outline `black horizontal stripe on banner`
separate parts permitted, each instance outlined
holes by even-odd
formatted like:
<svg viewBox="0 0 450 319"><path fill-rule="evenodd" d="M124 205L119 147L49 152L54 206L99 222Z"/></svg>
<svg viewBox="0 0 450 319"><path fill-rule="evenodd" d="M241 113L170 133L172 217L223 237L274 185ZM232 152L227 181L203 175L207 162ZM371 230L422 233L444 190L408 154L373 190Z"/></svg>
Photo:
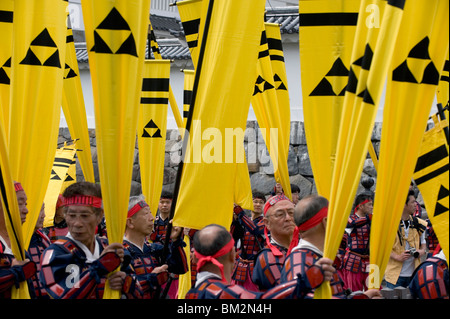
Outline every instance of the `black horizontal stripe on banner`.
<svg viewBox="0 0 450 319"><path fill-rule="evenodd" d="M187 44L189 48L194 48L198 46L198 40L193 40L195 41L188 41Z"/></svg>
<svg viewBox="0 0 450 319"><path fill-rule="evenodd" d="M270 59L273 61L279 61L283 62L285 61L284 56L280 55L270 55Z"/></svg>
<svg viewBox="0 0 450 319"><path fill-rule="evenodd" d="M189 111L183 111L183 117L186 118L189 116Z"/></svg>
<svg viewBox="0 0 450 319"><path fill-rule="evenodd" d="M267 41L269 48L269 50L276 50L283 51L282 42L280 39L270 38L268 38Z"/></svg>
<svg viewBox="0 0 450 319"><path fill-rule="evenodd" d="M182 21L182 25L185 33L185 36L193 35L198 33L200 24L200 19L193 19L195 20L191 20L183 22Z"/></svg>
<svg viewBox="0 0 450 319"><path fill-rule="evenodd" d="M73 35L69 35L67 36L66 37L66 43L70 43L75 41L74 40Z"/></svg>
<svg viewBox="0 0 450 319"><path fill-rule="evenodd" d="M54 161L56 163L68 163L68 164L72 163L73 160L72 159L62 158L55 158Z"/></svg>
<svg viewBox="0 0 450 319"><path fill-rule="evenodd" d="M53 167L58 167L69 168L70 167L70 163L69 165L61 164L54 164Z"/></svg>
<svg viewBox="0 0 450 319"><path fill-rule="evenodd" d="M341 13L300 13L299 18L300 16L300 27L323 26L357 26L358 14L357 12L353 13L339 12Z"/></svg>
<svg viewBox="0 0 450 319"><path fill-rule="evenodd" d="M404 9L405 1L406 0L388 0L388 4L392 6L396 7L403 10Z"/></svg>
<svg viewBox="0 0 450 319"><path fill-rule="evenodd" d="M415 179L416 184L419 185L424 183L444 173L449 170L449 164L447 164L442 167L421 177L417 179Z"/></svg>
<svg viewBox="0 0 450 319"><path fill-rule="evenodd" d="M11 11L0 10L0 22L11 23L13 22L13 12Z"/></svg>
<svg viewBox="0 0 450 319"><path fill-rule="evenodd" d="M422 155L418 158L417 163L415 168L415 172L419 172L419 171L436 163L444 159L449 155L447 149L445 145L441 145L441 146L427 153Z"/></svg>
<svg viewBox="0 0 450 319"><path fill-rule="evenodd" d="M168 104L168 98L154 98L142 97L140 101L141 104Z"/></svg>
<svg viewBox="0 0 450 319"><path fill-rule="evenodd" d="M184 90L183 93L183 98L184 104L190 104L190 102L192 98L192 92L193 94L192 90Z"/></svg>
<svg viewBox="0 0 450 319"><path fill-rule="evenodd" d="M259 58L263 58L269 56L269 50L263 50L265 51L260 51L258 57Z"/></svg>
<svg viewBox="0 0 450 319"><path fill-rule="evenodd" d="M144 78L143 80L142 91L149 92L149 91L158 92L168 92L169 90L169 79L167 78Z"/></svg>

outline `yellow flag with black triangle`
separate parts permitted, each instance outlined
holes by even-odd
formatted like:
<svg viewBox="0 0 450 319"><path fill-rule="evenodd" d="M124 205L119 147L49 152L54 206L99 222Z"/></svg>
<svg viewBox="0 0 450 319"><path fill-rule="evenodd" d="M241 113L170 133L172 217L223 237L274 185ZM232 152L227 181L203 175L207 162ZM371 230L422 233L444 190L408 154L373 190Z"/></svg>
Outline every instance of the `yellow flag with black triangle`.
<svg viewBox="0 0 450 319"><path fill-rule="evenodd" d="M2 44L0 47L0 126L0 130L3 130L5 135L6 141L8 140L9 128L9 110L10 88L11 64L12 46L13 24L13 18L14 0L6 0L0 2L0 37L2 40Z"/></svg>
<svg viewBox="0 0 450 319"><path fill-rule="evenodd" d="M53 226L53 222L55 211L56 204L59 196L63 191L63 185L66 180L73 180L72 176L68 175L69 168L75 164L74 157L76 153L75 145L66 145L56 150L56 152L51 174L46 193L44 200L46 211L44 222L44 227L48 227Z"/></svg>
<svg viewBox="0 0 450 319"><path fill-rule="evenodd" d="M262 134L273 165L275 181L281 184L287 197L292 198L291 194L288 165L287 160L289 149L290 119L290 111L286 114L285 109L280 107L275 84L275 76L270 55L265 23L261 23L261 36L260 49L258 59L255 85L251 103L260 128L266 131Z"/></svg>
<svg viewBox="0 0 450 319"><path fill-rule="evenodd" d="M92 158L86 113L84 100L75 48L72 29L68 25L67 29L65 69L63 85L63 92L62 107L65 117L72 139L77 140L77 147L82 150L78 154L78 159L86 181L94 183L95 179Z"/></svg>
<svg viewBox="0 0 450 319"><path fill-rule="evenodd" d="M108 238L110 243L122 243L125 229L131 183L138 116L146 42L148 27L148 16L150 9L150 0L124 1L93 0L82 2L82 8L89 59L94 100L98 161L100 179ZM120 299L120 292L111 290L107 281L104 295L104 299Z"/></svg>
<svg viewBox="0 0 450 319"><path fill-rule="evenodd" d="M144 66L144 72L139 112L138 127L137 133L138 137L139 158L142 190L143 195L146 197L152 213L156 215L163 185L166 136L169 89L170 67L170 60L146 60Z"/></svg>
<svg viewBox="0 0 450 319"><path fill-rule="evenodd" d="M379 288L389 260L392 247L394 242L409 186L416 166L416 160L419 154L422 141L440 77L440 72L443 68L447 52L449 40L448 22L449 2L436 0L430 1L421 0L412 2L406 1L403 16L389 70L386 91L386 100L383 112L383 126L380 147L379 166L371 229L370 262L373 270L380 274L378 280L369 282L369 288Z"/></svg>
<svg viewBox="0 0 450 319"><path fill-rule="evenodd" d="M323 255L334 260L341 241L335 239L342 237L359 183L363 166L367 153L378 107L381 98L403 13L403 3L394 1L363 1L360 8L352 55L352 59L345 93L336 151L336 158L333 170L327 226ZM330 299L331 291L328 281L316 290L315 297ZM367 8L375 4L375 10L379 15L380 24L367 23L373 21L367 18Z"/></svg>
<svg viewBox="0 0 450 319"><path fill-rule="evenodd" d="M66 45L66 12L68 1L34 1L16 0L14 6L13 39L10 107L9 148L10 163L14 180L22 183L28 198L27 204L29 212L26 221L23 226L25 244L28 245L34 232L36 223L44 198L53 162L59 130L60 116Z"/></svg>
<svg viewBox="0 0 450 319"><path fill-rule="evenodd" d="M20 261L24 261L26 257L25 253L26 247L22 230L22 226L16 192L9 162L8 152L6 144L6 140L3 131L0 129L0 215L1 223L5 225L10 241L11 249L15 258ZM15 287L12 288L12 299L30 299L27 282L23 281L18 289Z"/></svg>
<svg viewBox="0 0 450 319"><path fill-rule="evenodd" d="M171 86L169 84L169 101L174 118L181 134L184 130L183 124L180 112L178 108L178 105L175 99ZM162 59L162 58L157 41L156 37L154 33L152 25L151 26L151 22L149 26L150 28L150 45L155 58L156 59L158 60Z"/></svg>
<svg viewBox="0 0 450 319"><path fill-rule="evenodd" d="M448 126L448 121L439 121L435 115L433 116L434 126L424 134L419 156L414 171L413 177L423 197L427 213L431 223L446 257L448 259L449 249L449 148L443 128Z"/></svg>
<svg viewBox="0 0 450 319"><path fill-rule="evenodd" d="M236 154L245 155L243 148L243 141L250 101L254 86L254 78L261 34L261 23L264 13L265 1L216 0L207 2L208 8L204 23L204 40L201 45L199 55L199 62L196 68L193 99L191 103L192 123L188 123L190 142L185 151L178 197L175 210L174 224L199 230L212 222L229 228L232 220L232 213L235 197L235 185L238 172ZM205 207L215 207L214 213L209 212ZM223 48L233 48L232 54ZM188 141L186 134L183 140ZM221 143L224 137L225 146ZM217 206L219 200L222 204Z"/></svg>
<svg viewBox="0 0 450 319"><path fill-rule="evenodd" d="M359 12L361 4L361 0L338 0L312 1L302 0L299 3L300 22L299 33L300 57L304 123L306 139L310 156L312 168L318 193L329 199L332 176L336 154L337 140L340 124L345 92L351 60L352 52Z"/></svg>

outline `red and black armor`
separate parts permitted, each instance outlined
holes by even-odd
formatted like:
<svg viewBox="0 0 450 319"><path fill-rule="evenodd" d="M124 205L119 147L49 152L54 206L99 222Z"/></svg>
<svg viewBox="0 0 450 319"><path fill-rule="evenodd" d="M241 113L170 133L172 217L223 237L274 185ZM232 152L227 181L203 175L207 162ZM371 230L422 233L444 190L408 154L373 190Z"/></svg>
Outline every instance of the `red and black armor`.
<svg viewBox="0 0 450 319"><path fill-rule="evenodd" d="M296 297L299 290L298 288L298 281L294 281L277 286L264 293L260 292L252 292L247 290L241 286L227 283L216 277L206 279L197 286L190 289L184 299L291 299Z"/></svg>
<svg viewBox="0 0 450 319"><path fill-rule="evenodd" d="M150 236L151 241L154 243L160 243L164 244L165 239L166 235L166 231L168 224L169 220L167 217L164 221L159 214L155 219L154 228L152 233Z"/></svg>
<svg viewBox="0 0 450 319"><path fill-rule="evenodd" d="M363 217L358 216L355 212L349 218L346 228L351 230L347 237L347 246L343 261L342 269L355 273L367 272L367 267L370 263L369 256L369 243L370 235L371 215L367 215Z"/></svg>
<svg viewBox="0 0 450 319"><path fill-rule="evenodd" d="M68 238L58 240L52 244L45 250L41 259L41 270L39 277L47 292L51 298L58 299L102 299L107 275L114 270L120 265L121 261L118 255L112 252L101 255L98 259L88 263L86 256L82 249L72 240ZM128 298L142 298L142 292L136 277L132 272L130 265L124 270L127 274L122 292ZM107 238L95 237L100 249L100 254L108 244Z"/></svg>
<svg viewBox="0 0 450 319"><path fill-rule="evenodd" d="M411 294L414 299L449 299L449 276L448 265L446 261L440 258L435 257L431 257L426 260L415 270L409 287Z"/></svg>
<svg viewBox="0 0 450 319"><path fill-rule="evenodd" d="M33 285L33 289L30 287L30 297L33 299L50 299L44 287L39 279L39 273L41 270L40 259L45 249L47 249L51 244L50 240L44 233L39 230L36 230L31 239L29 248L27 254L28 258L36 264L37 270L36 275L32 276L31 280Z"/></svg>
<svg viewBox="0 0 450 319"><path fill-rule="evenodd" d="M306 248L301 248L292 251L286 258L281 274L280 282L283 283L298 279L304 284L302 286L304 290L302 294L306 295L311 292L323 282L323 275L321 269L314 264L322 257L313 250ZM344 288L343 290L342 282L337 273L335 273L330 283L333 297L345 298Z"/></svg>
<svg viewBox="0 0 450 319"><path fill-rule="evenodd" d="M157 294L161 293L161 286L167 282L168 278L168 273L164 272L157 274L153 274L152 271L157 267L167 264L169 273L178 274L182 274L186 273L188 269L186 256L183 248L184 242L180 239L169 245L170 252L165 263L162 259L163 255L163 245L156 243L150 243L146 241L142 250L132 243L126 240L123 242L124 249L128 251L131 256L131 263L138 279L142 290L144 299L157 298Z"/></svg>
<svg viewBox="0 0 450 319"><path fill-rule="evenodd" d="M243 235L241 239L241 246L239 251L239 255L234 267L232 278L237 282L244 283L248 278L252 278L255 258L259 251L264 248L265 243L264 234L264 230L265 226L261 215L253 220L245 214L242 209L237 215L237 222L243 229Z"/></svg>
<svg viewBox="0 0 450 319"><path fill-rule="evenodd" d="M288 249L275 243L272 243L273 246L279 250L283 254L280 256L275 256L270 249L266 248L260 251L260 253L256 256L252 279L254 283L258 286L261 291L265 291L275 286L280 283L280 279L281 273Z"/></svg>
<svg viewBox="0 0 450 319"><path fill-rule="evenodd" d="M18 287L20 283L26 280L29 280L32 276L36 274L36 266L34 262L30 261L21 266L12 266L12 262L14 258L13 254L6 253L6 247L1 240L0 243L0 299L11 299L11 289L13 286Z"/></svg>

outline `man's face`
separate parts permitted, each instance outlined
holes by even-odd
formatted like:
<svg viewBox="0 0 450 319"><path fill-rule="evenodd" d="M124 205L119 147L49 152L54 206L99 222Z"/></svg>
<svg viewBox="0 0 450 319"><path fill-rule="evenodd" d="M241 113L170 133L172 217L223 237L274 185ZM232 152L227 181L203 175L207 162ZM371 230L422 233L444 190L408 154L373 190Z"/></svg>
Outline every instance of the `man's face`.
<svg viewBox="0 0 450 319"><path fill-rule="evenodd" d="M254 210L252 211L258 216L262 214L265 203L262 199L258 198L254 198L253 201Z"/></svg>
<svg viewBox="0 0 450 319"><path fill-rule="evenodd" d="M155 219L148 206L143 208L130 218L131 222L134 226L133 232L134 231L138 232L141 234L145 236L149 235L152 233L154 226L154 221Z"/></svg>
<svg viewBox="0 0 450 319"><path fill-rule="evenodd" d="M283 200L278 202L273 206L269 208L267 212L264 220L268 229L275 237L280 236L292 235L295 227L294 218L294 209L295 207L293 203L287 200Z"/></svg>
<svg viewBox="0 0 450 319"><path fill-rule="evenodd" d="M161 213L165 214L169 213L171 208L172 200L170 199L161 198L159 202L158 209L159 209Z"/></svg>
<svg viewBox="0 0 450 319"><path fill-rule="evenodd" d="M68 206L65 217L68 229L73 238L83 243L87 246L95 237L95 232L97 225L101 222L102 216L101 214L96 214L93 208L89 206Z"/></svg>
<svg viewBox="0 0 450 319"><path fill-rule="evenodd" d="M19 208L20 216L22 223L22 224L26 221L26 217L28 213L27 204L27 196L24 191L17 191L16 194Z"/></svg>
<svg viewBox="0 0 450 319"><path fill-rule="evenodd" d="M370 214L373 212L373 201L370 200L370 201L360 206L361 210L365 215Z"/></svg>
<svg viewBox="0 0 450 319"><path fill-rule="evenodd" d="M298 203L300 194L299 192L294 192L296 193L292 193L292 200L295 206Z"/></svg>
<svg viewBox="0 0 450 319"><path fill-rule="evenodd" d="M44 223L45 217L45 204L43 204L40 211L36 225L36 229L42 228Z"/></svg>
<svg viewBox="0 0 450 319"><path fill-rule="evenodd" d="M405 209L409 215L413 215L414 214L416 210L415 197L411 195L408 197L408 201L406 205L405 204Z"/></svg>

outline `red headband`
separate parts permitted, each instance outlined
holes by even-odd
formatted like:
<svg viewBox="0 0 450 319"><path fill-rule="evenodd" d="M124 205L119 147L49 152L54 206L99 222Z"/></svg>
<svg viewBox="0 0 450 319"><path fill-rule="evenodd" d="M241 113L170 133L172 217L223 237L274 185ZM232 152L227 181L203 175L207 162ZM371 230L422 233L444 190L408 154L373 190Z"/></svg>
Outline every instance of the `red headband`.
<svg viewBox="0 0 450 319"><path fill-rule="evenodd" d="M91 206L97 208L102 208L102 199L98 197L86 195L75 195L75 196L68 198L64 198L64 206Z"/></svg>
<svg viewBox="0 0 450 319"><path fill-rule="evenodd" d="M297 227L299 231L306 231L316 226L326 217L327 217L328 209L328 208L329 207L325 206L315 215L309 219L309 220Z"/></svg>
<svg viewBox="0 0 450 319"><path fill-rule="evenodd" d="M129 218L131 217L142 209L149 206L146 202L142 200L135 204L128 212L127 218Z"/></svg>
<svg viewBox="0 0 450 319"><path fill-rule="evenodd" d="M210 262L219 267L221 274L222 279L225 283L226 282L224 272L224 267L216 258L223 256L231 251L234 246L235 243L233 238L231 237L230 241L223 247L213 255L211 256L205 256L199 253L195 250L194 251L195 257L198 259L197 264L197 269L199 272L201 268L208 262Z"/></svg>
<svg viewBox="0 0 450 319"><path fill-rule="evenodd" d="M276 195L268 199L264 207L264 216L265 216L269 208L273 206L280 201L285 200L291 201L290 199L283 194L279 194L281 195ZM265 227L264 230L264 234L266 239L266 243L269 248L272 252L274 256L279 257L283 256L283 253L278 249L270 243L267 227Z"/></svg>
<svg viewBox="0 0 450 319"><path fill-rule="evenodd" d="M365 200L359 204L355 207L354 212L356 212L360 206L364 205L365 204L372 201L371 199L367 199Z"/></svg>
<svg viewBox="0 0 450 319"><path fill-rule="evenodd" d="M60 194L58 197L55 207L55 210L59 209L60 207L64 205L64 197Z"/></svg>
<svg viewBox="0 0 450 319"><path fill-rule="evenodd" d="M24 191L23 187L20 182L14 182L15 191L17 192L20 191Z"/></svg>

